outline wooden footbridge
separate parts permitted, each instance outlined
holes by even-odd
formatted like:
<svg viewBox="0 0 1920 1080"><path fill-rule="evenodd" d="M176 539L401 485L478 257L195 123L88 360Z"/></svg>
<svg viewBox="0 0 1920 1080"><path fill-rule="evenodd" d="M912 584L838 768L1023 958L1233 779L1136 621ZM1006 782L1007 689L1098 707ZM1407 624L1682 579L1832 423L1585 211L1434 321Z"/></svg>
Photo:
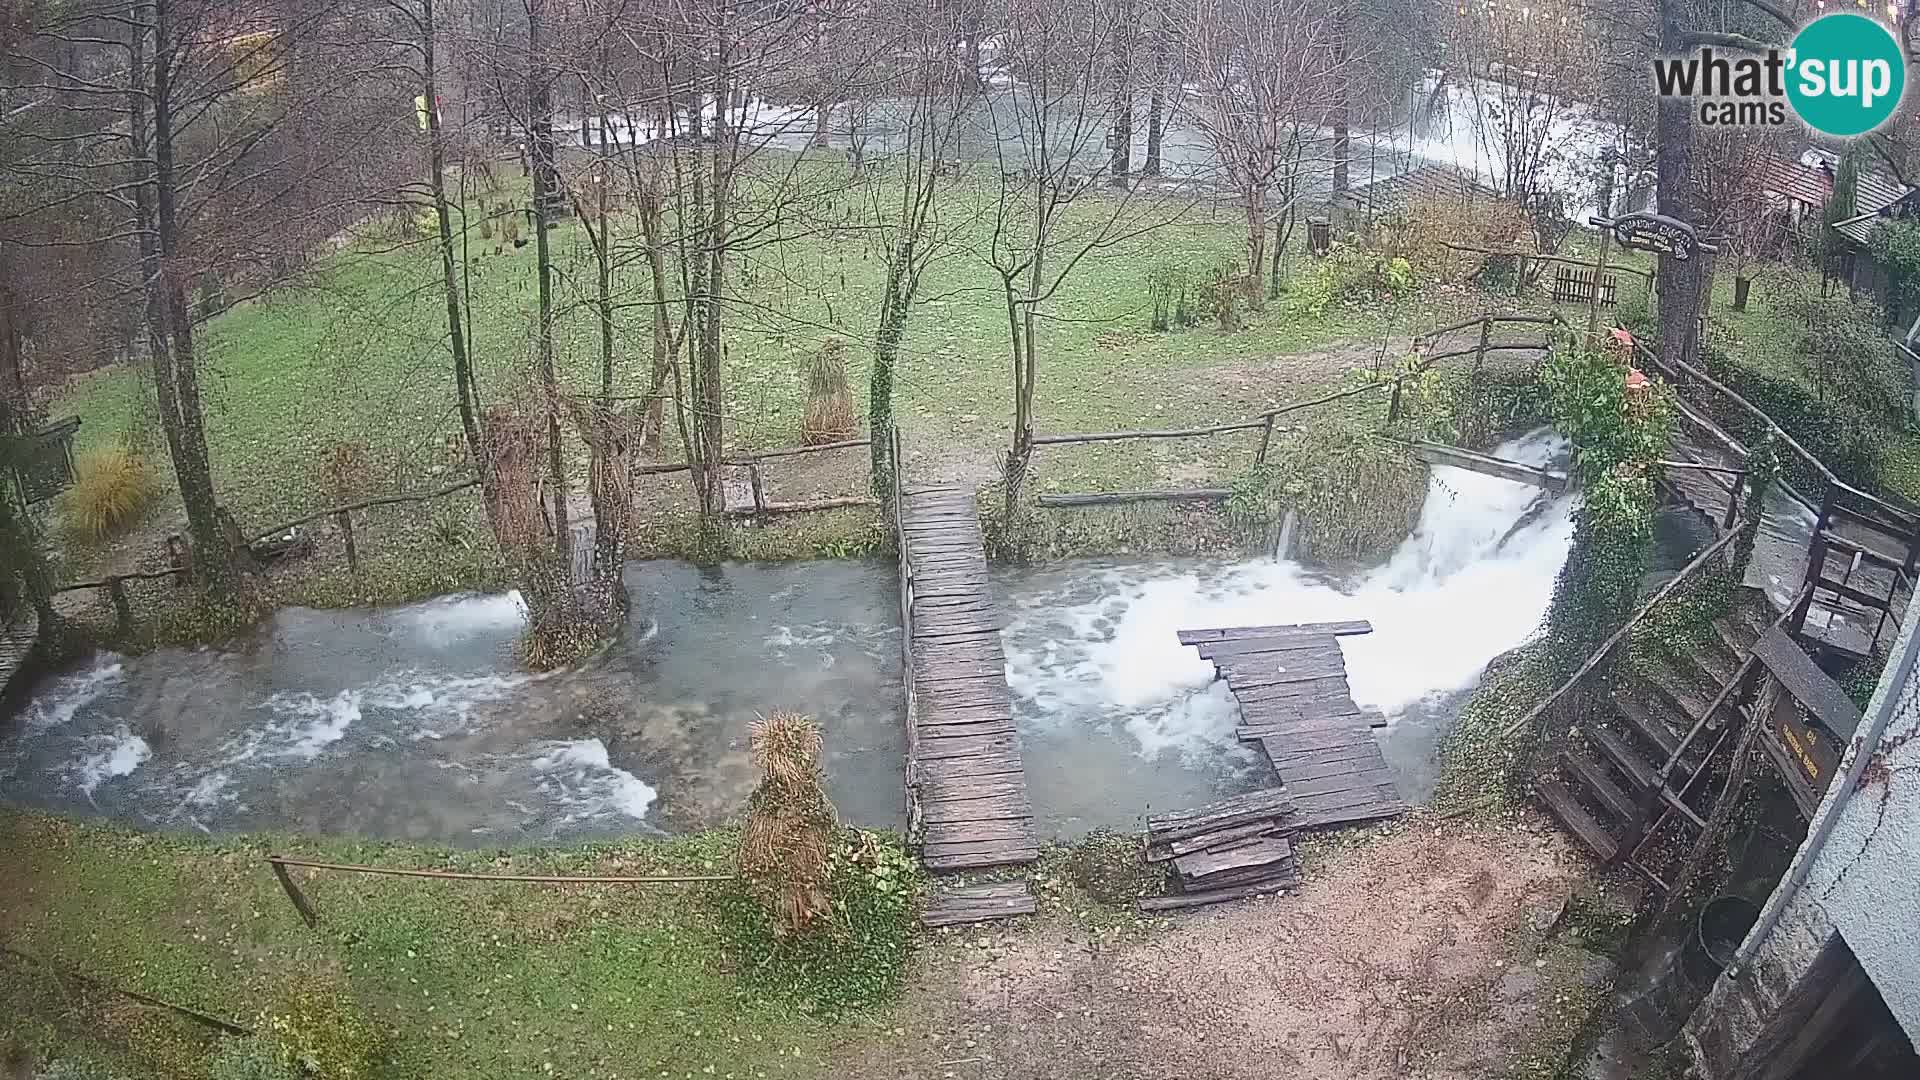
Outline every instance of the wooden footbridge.
<svg viewBox="0 0 1920 1080"><path fill-rule="evenodd" d="M1025 864L1039 857L1000 637L1003 622L991 592L973 493L954 486L900 489L894 502L899 532L908 736L907 787L909 834L920 843L924 865L936 872Z"/></svg>
<svg viewBox="0 0 1920 1080"><path fill-rule="evenodd" d="M1354 621L1290 625L1235 627L1178 631L1180 643L1196 647L1202 658L1211 660L1242 708L1243 722L1237 732L1241 740L1259 745L1293 804L1295 828L1318 828L1394 817L1406 809L1371 728L1385 720L1360 708L1351 697L1338 637L1372 632L1369 622Z"/></svg>

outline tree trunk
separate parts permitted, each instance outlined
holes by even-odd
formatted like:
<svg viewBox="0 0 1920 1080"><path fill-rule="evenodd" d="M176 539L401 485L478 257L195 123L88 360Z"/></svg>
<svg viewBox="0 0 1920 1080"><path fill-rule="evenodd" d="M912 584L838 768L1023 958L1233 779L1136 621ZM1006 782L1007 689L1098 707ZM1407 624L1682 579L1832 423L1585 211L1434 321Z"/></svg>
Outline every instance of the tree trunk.
<svg viewBox="0 0 1920 1080"><path fill-rule="evenodd" d="M653 291L653 350L649 392L643 423L643 446L650 451L659 450L663 423L664 389L669 367L672 339L669 322L663 230L664 206L659 192L649 184L639 193L639 210Z"/></svg>
<svg viewBox="0 0 1920 1080"><path fill-rule="evenodd" d="M470 459L481 478L484 489L491 490L491 481L478 414L472 366L463 324L450 209L445 186L445 144L438 112L436 22L433 0L422 0L422 36L424 89L428 104L427 113L430 185L437 223L456 399ZM491 516L494 500L490 497L483 499Z"/></svg>
<svg viewBox="0 0 1920 1080"><path fill-rule="evenodd" d="M1152 177L1162 175L1163 114L1165 107L1165 88L1169 75L1169 61L1164 6L1156 9L1152 46L1154 55L1152 88L1149 97L1145 153L1141 175Z"/></svg>
<svg viewBox="0 0 1920 1080"><path fill-rule="evenodd" d="M1266 224L1265 193L1261 186L1256 185L1248 194L1246 204L1247 226L1247 238L1249 258L1246 280L1253 286L1246 290L1249 302L1256 309L1264 309L1264 293L1258 286L1261 268L1266 265Z"/></svg>
<svg viewBox="0 0 1920 1080"><path fill-rule="evenodd" d="M895 367L908 313L908 304L897 301L897 271L889 271L888 297L884 300L875 345L875 356L869 384L870 486L875 497L884 501L892 498L892 462L889 450L893 431L892 394Z"/></svg>
<svg viewBox="0 0 1920 1080"><path fill-rule="evenodd" d="M1131 125L1133 117L1132 24L1132 6L1129 0L1119 0L1114 29L1114 49L1112 77L1114 84L1113 113L1110 119L1109 138L1111 152L1110 169L1110 185L1124 189L1129 185L1131 169Z"/></svg>
<svg viewBox="0 0 1920 1080"><path fill-rule="evenodd" d="M542 58L541 30L545 0L534 0L528 5L529 79L528 93L529 141L532 156L532 204L535 236L538 294L537 365L546 402L548 442L548 463L555 551L562 569L571 566L572 541L568 513L568 487L564 467L560 409L560 393L554 357L552 256L548 228L550 211L557 192L552 121L550 75Z"/></svg>
<svg viewBox="0 0 1920 1080"><path fill-rule="evenodd" d="M213 485L197 381L197 360L191 315L184 292L185 269L181 264L174 150L173 76L179 65L171 35L171 0L144 5L152 17L152 57L149 71L144 41L137 45L132 65L135 154L145 175L136 193L136 205L142 217L142 259L149 326L161 419L189 527L195 577L216 597L232 599L243 589L237 551L232 547Z"/></svg>
<svg viewBox="0 0 1920 1080"><path fill-rule="evenodd" d="M1690 222L1692 208L1690 192L1691 117L1688 99L1675 96L1659 98L1656 116L1656 168L1657 198L1661 214ZM1662 253L1658 261L1658 303L1660 352L1669 361L1692 362L1696 353L1699 276L1698 259L1681 260ZM1681 30L1673 10L1680 6L1673 0L1664 0L1661 40L1662 55L1679 55Z"/></svg>
<svg viewBox="0 0 1920 1080"><path fill-rule="evenodd" d="M1333 58L1335 66L1333 85L1334 100L1332 110L1331 124L1333 131L1332 187L1335 196L1350 192L1349 168L1351 153L1349 126L1349 103L1350 93L1345 14L1337 10L1334 16L1337 24Z"/></svg>
<svg viewBox="0 0 1920 1080"><path fill-rule="evenodd" d="M695 436L707 468L701 509L709 515L725 509L720 481L724 452L725 366L726 356L723 335L723 311L730 207L732 132L727 105L734 93L730 77L731 43L726 6L715 4L713 90L716 112L713 127L713 154L705 249L704 300L698 344L700 359L694 374Z"/></svg>

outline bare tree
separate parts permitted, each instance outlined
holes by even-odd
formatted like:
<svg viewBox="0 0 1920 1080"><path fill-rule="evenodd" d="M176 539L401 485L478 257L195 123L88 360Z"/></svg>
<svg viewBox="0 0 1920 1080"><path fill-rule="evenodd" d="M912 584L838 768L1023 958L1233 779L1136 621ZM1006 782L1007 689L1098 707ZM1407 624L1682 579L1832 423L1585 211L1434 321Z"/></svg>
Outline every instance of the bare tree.
<svg viewBox="0 0 1920 1080"><path fill-rule="evenodd" d="M1134 187L1108 194L1100 181L1110 163L1102 140L1111 128L1114 85L1109 61L1119 29L1114 23L1116 8L1103 0L1008 0L1003 38L1011 83L1005 94L985 98L996 136L998 174L986 241L976 252L993 272L1005 305L1014 402L1012 441L1005 465L1006 511L1010 522L1021 514L1024 485L1033 447L1033 411L1038 372L1044 357L1044 310L1063 285L1089 261L1169 221L1166 203L1145 197Z"/></svg>
<svg viewBox="0 0 1920 1080"><path fill-rule="evenodd" d="M952 42L966 33L966 27L949 5L933 0L904 9L905 24L897 48L906 61L894 84L901 92L905 111L903 143L873 194L878 205L888 193L897 197L890 211L876 207L887 260L886 277L874 339L874 358L869 387L872 489L877 497L890 498L892 488L891 461L888 450L893 429L893 386L903 338L925 274L934 261L950 251L956 231L953 221L943 221L943 179L940 166L945 149L952 143L977 89L972 79L955 79L946 59Z"/></svg>
<svg viewBox="0 0 1920 1080"><path fill-rule="evenodd" d="M1181 66L1198 90L1192 121L1209 142L1227 186L1237 195L1245 219L1248 273L1255 283L1268 265L1268 221L1290 214L1302 191L1301 172L1333 155L1334 168L1340 168L1342 150L1337 138L1330 146L1322 134L1345 110L1334 89L1353 60L1345 52L1339 18L1328 9L1305 0L1197 0ZM1255 286L1248 294L1257 305L1263 293Z"/></svg>

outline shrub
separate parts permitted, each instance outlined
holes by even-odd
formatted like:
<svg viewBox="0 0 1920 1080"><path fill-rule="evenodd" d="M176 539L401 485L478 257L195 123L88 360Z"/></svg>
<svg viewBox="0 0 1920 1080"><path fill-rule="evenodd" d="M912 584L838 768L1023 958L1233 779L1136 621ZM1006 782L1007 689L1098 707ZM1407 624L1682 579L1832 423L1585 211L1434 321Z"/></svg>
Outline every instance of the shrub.
<svg viewBox="0 0 1920 1080"><path fill-rule="evenodd" d="M1479 197L1464 194L1427 196L1413 201L1407 208L1377 216L1365 234L1365 246L1390 259L1403 257L1420 277L1454 283L1464 282L1479 272L1487 256L1453 249L1446 244L1497 251L1511 251L1531 244L1529 216L1520 205L1510 200Z"/></svg>
<svg viewBox="0 0 1920 1080"><path fill-rule="evenodd" d="M1327 427L1309 429L1278 442L1265 465L1254 467L1235 479L1226 509L1231 523L1241 528L1274 522L1290 507L1299 515L1299 552L1304 557L1327 562L1373 562L1385 557L1406 537L1417 520L1428 489L1427 470L1400 446L1373 437L1371 433Z"/></svg>
<svg viewBox="0 0 1920 1080"><path fill-rule="evenodd" d="M740 978L754 990L799 1002L816 1013L830 1017L884 1003L899 992L904 980L924 874L896 837L845 828L833 834L826 862L826 893L830 902L830 917L821 919L807 934L779 934L767 907L749 891L722 892L716 907Z"/></svg>
<svg viewBox="0 0 1920 1080"><path fill-rule="evenodd" d="M257 1035L249 1037L234 1037L223 1040L208 1066L208 1080L302 1080L298 1071L284 1060L278 1045L269 1039Z"/></svg>
<svg viewBox="0 0 1920 1080"><path fill-rule="evenodd" d="M56 1061L37 1074L38 1080L118 1080L118 1074L105 1066L87 1059L68 1057Z"/></svg>
<svg viewBox="0 0 1920 1080"><path fill-rule="evenodd" d="M1404 298L1413 292L1417 283L1411 263L1404 257L1336 245L1329 254L1318 262L1296 291L1308 313L1318 318L1334 302L1367 301Z"/></svg>
<svg viewBox="0 0 1920 1080"><path fill-rule="evenodd" d="M1793 380L1753 370L1735 361L1718 342L1708 341L1702 344L1701 361L1708 373L1768 414L1785 432L1848 484L1870 491L1883 486L1881 479L1887 461L1879 425L1845 400L1823 399L1814 389ZM1712 417L1747 446L1756 445L1764 433L1760 422L1745 411L1716 399ZM1821 491L1821 482L1796 454L1782 453L1787 481L1804 493Z"/></svg>
<svg viewBox="0 0 1920 1080"><path fill-rule="evenodd" d="M144 457L128 448L94 449L76 463L74 487L65 495L65 509L70 526L86 541L95 542L120 533L136 522L157 493L157 485Z"/></svg>
<svg viewBox="0 0 1920 1080"><path fill-rule="evenodd" d="M1191 282L1186 262L1168 259L1157 262L1148 271L1146 281L1148 299L1151 310L1151 329L1156 332L1165 332L1191 326L1195 320L1194 306L1190 300Z"/></svg>
<svg viewBox="0 0 1920 1080"><path fill-rule="evenodd" d="M838 336L827 339L808 364L807 402L802 424L801 441L803 445L818 445L848 438L855 429L855 420L845 361L846 341Z"/></svg>
<svg viewBox="0 0 1920 1080"><path fill-rule="evenodd" d="M300 991L276 1010L264 1012L255 1024L258 1034L253 1038L271 1047L272 1058L283 1072L238 1073L234 1076L271 1080L287 1074L313 1080L364 1080L377 1074L379 1043L378 1033L356 1003L343 989L323 988ZM252 1053L235 1050L236 1060L249 1061Z"/></svg>
<svg viewBox="0 0 1920 1080"><path fill-rule="evenodd" d="M1222 330L1232 331L1240 328L1240 304L1244 296L1248 283L1237 262L1223 261L1214 265L1203 280L1197 291L1197 311L1212 315L1217 319Z"/></svg>

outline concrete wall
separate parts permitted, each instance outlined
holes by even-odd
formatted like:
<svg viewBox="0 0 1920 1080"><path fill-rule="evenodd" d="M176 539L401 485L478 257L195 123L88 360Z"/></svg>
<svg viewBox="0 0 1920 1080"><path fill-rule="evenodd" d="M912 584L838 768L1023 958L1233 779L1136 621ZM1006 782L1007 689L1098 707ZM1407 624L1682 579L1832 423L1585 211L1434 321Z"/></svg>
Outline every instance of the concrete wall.
<svg viewBox="0 0 1920 1080"><path fill-rule="evenodd" d="M1776 1048L1777 1037L1797 1023L1807 995L1833 977L1836 937L1850 948L1911 1040L1920 1046L1920 667L1901 685L1891 685L1895 669L1920 623L1920 603L1910 608L1887 670L1861 722L1861 738L1881 709L1891 703L1893 714L1856 791L1841 806L1839 781L1828 791L1808 831L1812 837L1823 818L1834 818L1832 833L1817 853L1802 847L1793 865L1812 860L1804 887L1789 895L1785 890L1792 868L1766 907L1781 909L1782 917L1770 935L1759 941L1745 971L1722 976L1687 1025L1686 1036L1702 1074L1712 1080L1746 1076ZM1862 748L1858 738L1841 762L1841 778Z"/></svg>

